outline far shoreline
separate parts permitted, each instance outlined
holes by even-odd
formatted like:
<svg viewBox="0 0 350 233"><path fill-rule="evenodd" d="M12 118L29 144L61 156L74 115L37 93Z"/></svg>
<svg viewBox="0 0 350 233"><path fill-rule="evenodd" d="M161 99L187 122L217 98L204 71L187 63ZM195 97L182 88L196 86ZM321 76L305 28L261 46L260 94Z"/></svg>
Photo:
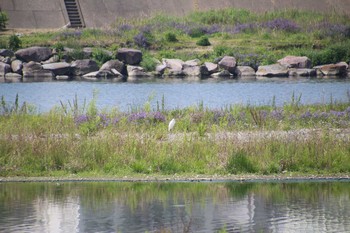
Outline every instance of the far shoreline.
<svg viewBox="0 0 350 233"><path fill-rule="evenodd" d="M207 183L241 182L248 183L252 183L283 182L281 183L290 182L326 182L335 181L350 182L350 174L322 175L303 174L303 175L288 174L288 173L276 175L257 175L253 174L233 175L224 175L220 176L216 175L193 175L189 176L183 175L175 176L177 175L167 176L158 175L152 176L138 176L110 177L106 176L106 177L52 177L0 177L0 183L66 183L73 183L80 182L78 183L93 182L115 182L122 183L126 182L135 183L152 183L156 182L165 183L183 183L181 182L190 183L194 182Z"/></svg>

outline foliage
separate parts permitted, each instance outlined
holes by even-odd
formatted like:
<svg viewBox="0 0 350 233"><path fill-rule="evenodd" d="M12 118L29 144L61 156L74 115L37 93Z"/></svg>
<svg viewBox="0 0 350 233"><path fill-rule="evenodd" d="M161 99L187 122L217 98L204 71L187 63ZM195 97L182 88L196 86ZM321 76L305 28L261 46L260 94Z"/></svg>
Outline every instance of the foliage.
<svg viewBox="0 0 350 233"><path fill-rule="evenodd" d="M208 37L206 36L202 36L196 43L197 45L202 46L210 46L211 44L209 41Z"/></svg>
<svg viewBox="0 0 350 233"><path fill-rule="evenodd" d="M16 35L14 34L10 36L8 42L8 48L12 50L16 50L20 48L21 48L22 44L22 43L21 39Z"/></svg>
<svg viewBox="0 0 350 233"><path fill-rule="evenodd" d="M106 51L100 48L95 48L92 53L92 58L100 65L101 65L106 62L112 59L112 56Z"/></svg>
<svg viewBox="0 0 350 233"><path fill-rule="evenodd" d="M0 9L0 31L4 30L5 29L7 24L8 18L7 14Z"/></svg>
<svg viewBox="0 0 350 233"><path fill-rule="evenodd" d="M165 35L165 40L168 42L177 42L178 40L175 33L169 32L168 31Z"/></svg>
<svg viewBox="0 0 350 233"><path fill-rule="evenodd" d="M156 67L157 63L157 60L149 54L148 53L144 53L143 56L142 60L140 64L145 70L146 71L154 71Z"/></svg>

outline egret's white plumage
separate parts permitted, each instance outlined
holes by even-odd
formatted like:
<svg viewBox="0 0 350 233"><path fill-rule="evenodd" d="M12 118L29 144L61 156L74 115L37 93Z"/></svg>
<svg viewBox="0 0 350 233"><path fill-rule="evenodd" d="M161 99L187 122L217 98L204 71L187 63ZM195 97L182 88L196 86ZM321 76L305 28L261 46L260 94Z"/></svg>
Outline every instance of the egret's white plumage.
<svg viewBox="0 0 350 233"><path fill-rule="evenodd" d="M172 119L169 124L168 127L168 131L171 131L173 128L176 122L175 119Z"/></svg>

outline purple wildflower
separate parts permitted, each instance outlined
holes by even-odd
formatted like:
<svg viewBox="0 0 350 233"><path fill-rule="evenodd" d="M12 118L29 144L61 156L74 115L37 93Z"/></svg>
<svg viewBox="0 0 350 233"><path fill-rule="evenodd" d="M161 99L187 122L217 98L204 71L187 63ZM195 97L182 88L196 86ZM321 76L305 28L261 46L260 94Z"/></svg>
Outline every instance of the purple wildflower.
<svg viewBox="0 0 350 233"><path fill-rule="evenodd" d="M137 46L145 48L149 47L151 44L145 34L146 33L141 32L134 37L134 42Z"/></svg>
<svg viewBox="0 0 350 233"><path fill-rule="evenodd" d="M249 32L255 30L257 28L257 24L253 23L248 23L244 24L239 24L234 27L233 31L232 32L231 30L232 34L236 34L240 33Z"/></svg>
<svg viewBox="0 0 350 233"><path fill-rule="evenodd" d="M135 122L143 120L147 118L147 113L145 112L140 112L138 113L134 113L130 115L129 114L128 121L131 122Z"/></svg>
<svg viewBox="0 0 350 233"><path fill-rule="evenodd" d="M302 117L300 118L305 119L309 119L313 117L313 113L312 115L311 112L308 110L300 116Z"/></svg>
<svg viewBox="0 0 350 233"><path fill-rule="evenodd" d="M331 114L335 117L340 118L345 116L347 114L345 112L337 111L330 111L330 115Z"/></svg>
<svg viewBox="0 0 350 233"><path fill-rule="evenodd" d="M74 120L75 124L78 126L89 121L89 117L86 115L79 115L75 117Z"/></svg>
<svg viewBox="0 0 350 233"><path fill-rule="evenodd" d="M282 120L284 116L283 112L284 113L282 109L278 109L280 110L273 110L270 114L271 117L276 120Z"/></svg>
<svg viewBox="0 0 350 233"><path fill-rule="evenodd" d="M282 30L288 32L296 32L300 30L300 27L294 22L287 19L280 18L274 20L268 21L262 24L261 26L268 29L275 30Z"/></svg>
<svg viewBox="0 0 350 233"><path fill-rule="evenodd" d="M165 122L165 116L160 112L156 112L154 113L153 114L153 119L157 122Z"/></svg>
<svg viewBox="0 0 350 233"><path fill-rule="evenodd" d="M219 110L215 110L213 113L213 122L215 123L219 123L221 119L223 119L225 115L225 114L224 112Z"/></svg>
<svg viewBox="0 0 350 233"><path fill-rule="evenodd" d="M133 29L133 26L128 24L124 24L120 26L119 25L118 30L125 32L125 31L129 31Z"/></svg>

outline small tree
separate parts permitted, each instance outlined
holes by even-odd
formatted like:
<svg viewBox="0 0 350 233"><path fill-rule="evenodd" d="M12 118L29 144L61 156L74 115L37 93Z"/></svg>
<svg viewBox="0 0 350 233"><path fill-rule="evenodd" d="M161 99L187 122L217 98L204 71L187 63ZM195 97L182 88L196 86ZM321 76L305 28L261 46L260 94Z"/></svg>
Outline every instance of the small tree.
<svg viewBox="0 0 350 233"><path fill-rule="evenodd" d="M8 17L6 13L1 10L1 7L0 9L0 31L4 30L6 28L7 20L8 22Z"/></svg>

